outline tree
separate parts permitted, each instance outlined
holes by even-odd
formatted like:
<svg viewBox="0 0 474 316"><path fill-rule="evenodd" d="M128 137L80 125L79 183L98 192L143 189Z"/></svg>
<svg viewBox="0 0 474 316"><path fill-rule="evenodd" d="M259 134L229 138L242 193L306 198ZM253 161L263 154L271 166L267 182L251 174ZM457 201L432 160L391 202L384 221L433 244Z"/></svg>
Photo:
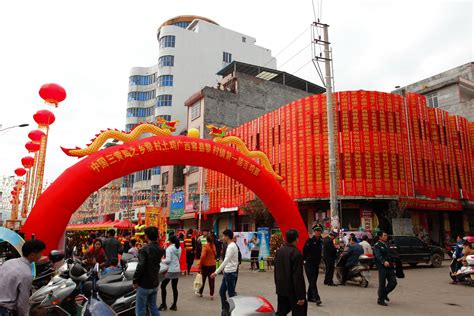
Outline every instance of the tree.
<svg viewBox="0 0 474 316"><path fill-rule="evenodd" d="M263 202L257 197L253 200L248 201L246 205L243 208L245 212L251 220L255 222L255 227L270 227L274 220L271 214L269 213L267 208Z"/></svg>

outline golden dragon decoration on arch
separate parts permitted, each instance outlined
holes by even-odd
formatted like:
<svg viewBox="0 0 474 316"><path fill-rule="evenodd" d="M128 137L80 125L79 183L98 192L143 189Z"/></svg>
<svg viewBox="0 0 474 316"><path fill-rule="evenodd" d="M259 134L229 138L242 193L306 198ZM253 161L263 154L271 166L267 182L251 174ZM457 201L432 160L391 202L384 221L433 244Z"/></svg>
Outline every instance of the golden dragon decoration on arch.
<svg viewBox="0 0 474 316"><path fill-rule="evenodd" d="M285 179L276 173L271 164L267 155L261 151L250 151L247 146L239 137L233 136L227 136L226 133L228 129L227 127L217 127L211 124L205 126L210 130L210 135L214 137L214 142L227 145L235 145L238 150L243 154L251 158L258 159L265 169L272 174L275 179L279 181L283 181Z"/></svg>
<svg viewBox="0 0 474 316"><path fill-rule="evenodd" d="M136 126L129 132L120 131L116 129L112 129L104 130L97 134L85 148L61 148L66 155L80 158L86 156L90 155L100 150L101 148L108 140L113 139L126 143L137 139L146 132L158 136L172 136L172 133L176 131L176 127L179 121L169 121L159 118L156 123L141 123ZM213 125L205 126L210 129L210 135L214 136L213 141L220 144L229 145L233 145L244 155L251 158L259 160L262 165L276 180L281 181L285 179L275 172L266 154L260 151L250 151L244 142L239 138L235 136L226 136L227 127L217 127Z"/></svg>
<svg viewBox="0 0 474 316"><path fill-rule="evenodd" d="M136 126L128 133L114 129L110 129L103 131L95 135L95 138L91 139L91 143L86 145L86 148L82 148L76 147L75 149L61 148L66 155L80 158L95 153L110 139L115 139L126 143L138 139L143 133L150 133L157 136L171 136L172 132L176 131L176 127L179 121L167 121L159 117L156 123L141 123Z"/></svg>

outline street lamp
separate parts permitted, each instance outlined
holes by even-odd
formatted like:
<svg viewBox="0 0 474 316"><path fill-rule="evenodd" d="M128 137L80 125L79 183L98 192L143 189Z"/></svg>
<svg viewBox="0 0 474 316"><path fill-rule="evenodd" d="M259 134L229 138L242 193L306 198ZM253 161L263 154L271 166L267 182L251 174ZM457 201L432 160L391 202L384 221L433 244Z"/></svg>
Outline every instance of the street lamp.
<svg viewBox="0 0 474 316"><path fill-rule="evenodd" d="M18 125L12 126L5 128L2 129L2 127L1 129L2 125L0 125L0 132L4 132L3 131L18 127L26 127L30 125L28 124L20 124Z"/></svg>

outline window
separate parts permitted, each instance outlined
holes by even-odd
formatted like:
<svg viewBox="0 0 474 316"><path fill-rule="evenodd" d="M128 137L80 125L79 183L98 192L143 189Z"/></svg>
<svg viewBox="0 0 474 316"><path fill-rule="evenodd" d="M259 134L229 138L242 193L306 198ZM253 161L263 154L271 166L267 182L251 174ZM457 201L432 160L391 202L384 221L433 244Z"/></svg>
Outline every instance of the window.
<svg viewBox="0 0 474 316"><path fill-rule="evenodd" d="M245 43L246 43L246 37L242 37L242 42Z"/></svg>
<svg viewBox="0 0 474 316"><path fill-rule="evenodd" d="M161 37L159 42L160 44L160 48L173 47L175 47L175 36L171 35L167 35L169 36L165 36Z"/></svg>
<svg viewBox="0 0 474 316"><path fill-rule="evenodd" d="M437 92L432 93L428 94L426 96L428 102L428 106L433 108L437 108L439 107L438 100Z"/></svg>
<svg viewBox="0 0 474 316"><path fill-rule="evenodd" d="M164 75L159 77L158 78L158 85L159 87L168 86L173 86L173 75Z"/></svg>
<svg viewBox="0 0 474 316"><path fill-rule="evenodd" d="M162 184L163 186L168 184L169 180L169 172L164 172L162 175Z"/></svg>
<svg viewBox="0 0 474 316"><path fill-rule="evenodd" d="M152 90L148 91L137 91L129 92L128 95L128 100L131 101L145 101L149 100L154 99L156 95L156 91L155 90Z"/></svg>
<svg viewBox="0 0 474 316"><path fill-rule="evenodd" d="M146 181L151 179L151 169L145 169L147 170L143 170L136 173L136 181Z"/></svg>
<svg viewBox="0 0 474 316"><path fill-rule="evenodd" d="M165 95L159 95L157 98L156 105L157 107L168 106L172 106L172 95L167 94Z"/></svg>
<svg viewBox="0 0 474 316"><path fill-rule="evenodd" d="M158 63L159 67L161 67L170 66L168 67L174 66L174 56L170 55L166 55L159 58Z"/></svg>
<svg viewBox="0 0 474 316"><path fill-rule="evenodd" d="M161 118L167 121L171 121L171 115L158 115L156 118L156 119Z"/></svg>
<svg viewBox="0 0 474 316"><path fill-rule="evenodd" d="M191 120L193 120L199 117L200 117L201 111L201 105L199 100L198 102L194 104L191 108Z"/></svg>
<svg viewBox="0 0 474 316"><path fill-rule="evenodd" d="M130 132L133 128L137 126L139 124L127 124L125 128L126 130L126 132Z"/></svg>
<svg viewBox="0 0 474 316"><path fill-rule="evenodd" d="M122 177L122 187L124 188L131 187L129 188L133 187L134 179L134 174L129 174L129 175Z"/></svg>
<svg viewBox="0 0 474 316"><path fill-rule="evenodd" d="M142 76L144 75L136 75L129 77L129 85L149 85L155 82L156 80L156 74L151 74L153 75Z"/></svg>
<svg viewBox="0 0 474 316"><path fill-rule="evenodd" d="M187 28L189 26L190 22L177 22L172 25L177 26L183 28Z"/></svg>
<svg viewBox="0 0 474 316"><path fill-rule="evenodd" d="M146 117L150 116L154 114L153 111L154 108L152 107L149 107L145 108L128 108L127 111L127 117Z"/></svg>
<svg viewBox="0 0 474 316"><path fill-rule="evenodd" d="M223 52L223 62L226 63L231 63L232 61L232 54L227 52Z"/></svg>
<svg viewBox="0 0 474 316"><path fill-rule="evenodd" d="M161 167L154 167L152 170L152 175L157 175L161 174Z"/></svg>
<svg viewBox="0 0 474 316"><path fill-rule="evenodd" d="M189 174L193 173L198 172L199 168L200 167L194 166L190 166L189 168L189 172L188 172Z"/></svg>

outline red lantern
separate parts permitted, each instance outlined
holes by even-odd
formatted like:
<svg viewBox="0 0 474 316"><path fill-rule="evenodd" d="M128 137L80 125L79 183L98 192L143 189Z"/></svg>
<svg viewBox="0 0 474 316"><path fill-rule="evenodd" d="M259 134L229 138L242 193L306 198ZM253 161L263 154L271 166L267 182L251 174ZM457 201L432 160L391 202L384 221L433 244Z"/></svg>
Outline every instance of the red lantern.
<svg viewBox="0 0 474 316"><path fill-rule="evenodd" d="M13 204L16 202L14 200L10 200L10 203Z"/></svg>
<svg viewBox="0 0 474 316"><path fill-rule="evenodd" d="M34 163L35 162L33 157L29 156L26 156L21 159L22 164L24 168L29 168L33 167Z"/></svg>
<svg viewBox="0 0 474 316"><path fill-rule="evenodd" d="M22 180L18 180L14 183L17 185L23 185L26 183ZM16 190L16 187L13 189Z"/></svg>
<svg viewBox="0 0 474 316"><path fill-rule="evenodd" d="M37 152L40 148L40 144L36 143L30 141L25 144L25 148L30 152Z"/></svg>
<svg viewBox="0 0 474 316"><path fill-rule="evenodd" d="M28 137L34 142L40 142L42 138L42 137L46 135L42 130L33 130L28 133Z"/></svg>
<svg viewBox="0 0 474 316"><path fill-rule="evenodd" d="M55 122L55 117L53 113L51 111L45 110L39 110L41 111L37 111L33 116L33 118L38 125L41 126L48 126Z"/></svg>
<svg viewBox="0 0 474 316"><path fill-rule="evenodd" d="M50 84L46 84L42 85L39 91L39 96L40 94L41 98L45 100L45 102L56 106L57 107L59 102L63 101L66 97L66 92L64 88L57 84L53 83L48 83Z"/></svg>
<svg viewBox="0 0 474 316"><path fill-rule="evenodd" d="M17 195L17 191L12 191L10 192L12 196L16 196Z"/></svg>
<svg viewBox="0 0 474 316"><path fill-rule="evenodd" d="M16 168L18 169L14 169L16 170L14 171L16 175L20 177L26 174L26 170L23 168Z"/></svg>

